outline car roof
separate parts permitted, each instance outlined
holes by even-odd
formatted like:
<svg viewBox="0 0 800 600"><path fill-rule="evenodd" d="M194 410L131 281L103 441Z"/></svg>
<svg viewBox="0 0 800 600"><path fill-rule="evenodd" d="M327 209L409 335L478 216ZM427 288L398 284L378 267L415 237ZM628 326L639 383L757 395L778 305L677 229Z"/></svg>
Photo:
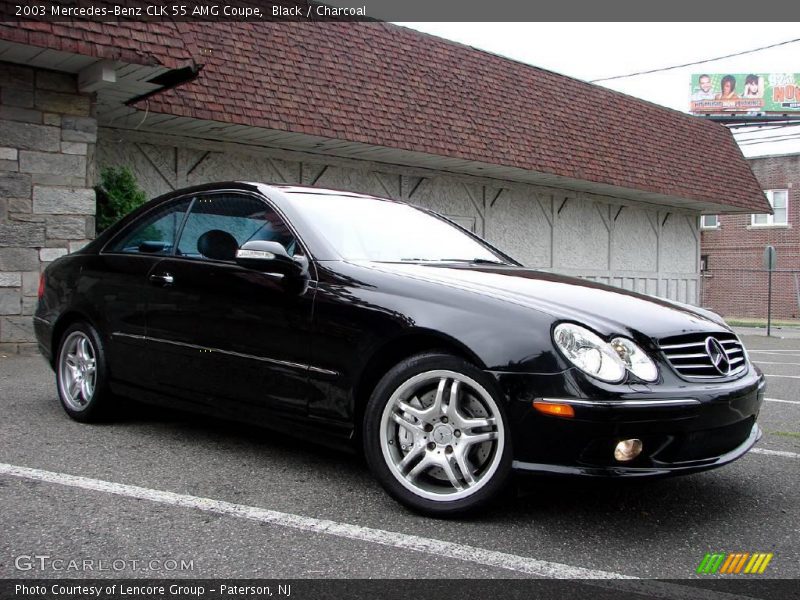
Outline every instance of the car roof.
<svg viewBox="0 0 800 600"><path fill-rule="evenodd" d="M257 185L269 188L274 188L286 194L303 194L326 195L335 195L341 197L346 197L370 199L395 202L395 199L345 190L288 184L265 184L249 184L252 185Z"/></svg>
<svg viewBox="0 0 800 600"><path fill-rule="evenodd" d="M287 195L297 194L322 195L333 195L341 197L359 198L390 202L404 202L395 199L350 191L283 183L268 183L256 181L236 180L234 181L224 181L212 182L181 188L160 196L154 200L167 201L176 197L195 193L231 190L257 191L269 196L270 191L276 192ZM273 199L276 194L272 193Z"/></svg>

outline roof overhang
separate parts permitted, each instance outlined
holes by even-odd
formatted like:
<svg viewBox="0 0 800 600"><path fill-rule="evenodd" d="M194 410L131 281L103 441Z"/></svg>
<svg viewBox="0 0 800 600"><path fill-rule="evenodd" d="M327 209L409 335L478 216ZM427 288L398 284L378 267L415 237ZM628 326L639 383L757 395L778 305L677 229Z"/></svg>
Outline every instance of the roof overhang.
<svg viewBox="0 0 800 600"><path fill-rule="evenodd" d="M494 180L500 188L503 182L515 182L580 193L586 193L609 197L614 200L697 213L747 213L753 211L724 204L639 190L519 168L363 143L251 126L150 112L144 99L176 83L171 81L184 69L173 69L163 66L126 63L0 40L0 60L35 67L77 74L83 91L97 93L96 114L100 126L203 140L232 143L257 148L269 148L302 153L323 159L333 157L445 172ZM145 109L129 106L134 102Z"/></svg>
<svg viewBox="0 0 800 600"><path fill-rule="evenodd" d="M128 103L158 92L169 86L171 73L182 72L190 66L179 69L173 69L160 65L135 64L117 60L111 60L24 44L0 40L0 61L16 63L26 66L74 74L78 76L79 91L86 93L96 93L96 111L99 120Z"/></svg>

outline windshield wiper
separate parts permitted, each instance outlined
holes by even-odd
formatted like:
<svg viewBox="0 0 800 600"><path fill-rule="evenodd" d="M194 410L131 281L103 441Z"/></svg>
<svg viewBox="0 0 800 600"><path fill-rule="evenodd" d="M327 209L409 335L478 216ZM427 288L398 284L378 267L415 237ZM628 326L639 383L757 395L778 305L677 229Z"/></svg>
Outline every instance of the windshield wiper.
<svg viewBox="0 0 800 600"><path fill-rule="evenodd" d="M442 259L420 258L400 258L397 262L425 262L429 263L436 262L445 262L475 264L498 265L512 266L511 263L505 262L504 261L481 258L446 258Z"/></svg>
<svg viewBox="0 0 800 600"><path fill-rule="evenodd" d="M498 260L479 258L466 259L462 258L450 258L446 259L439 259L439 262L460 262L472 264L482 264L499 265L503 265L510 266L510 263Z"/></svg>

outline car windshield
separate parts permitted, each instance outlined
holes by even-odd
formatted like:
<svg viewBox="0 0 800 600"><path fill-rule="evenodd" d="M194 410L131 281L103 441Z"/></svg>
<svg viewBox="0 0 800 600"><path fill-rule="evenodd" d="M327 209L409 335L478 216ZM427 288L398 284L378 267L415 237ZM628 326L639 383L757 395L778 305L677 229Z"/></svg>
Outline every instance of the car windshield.
<svg viewBox="0 0 800 600"><path fill-rule="evenodd" d="M330 194L290 193L293 204L307 220L337 251L345 260L365 260L381 262L467 262L507 264L506 260L449 222L420 209L402 203L379 199Z"/></svg>

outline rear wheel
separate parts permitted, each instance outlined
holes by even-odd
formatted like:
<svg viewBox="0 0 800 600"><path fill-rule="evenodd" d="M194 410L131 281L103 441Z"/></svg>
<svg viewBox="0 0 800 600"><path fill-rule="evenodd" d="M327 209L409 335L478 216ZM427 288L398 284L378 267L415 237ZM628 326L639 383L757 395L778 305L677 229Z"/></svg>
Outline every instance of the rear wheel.
<svg viewBox="0 0 800 600"><path fill-rule="evenodd" d="M510 436L500 397L491 379L471 364L455 356L437 353L414 356L400 363L384 376L373 393L365 414L364 431L365 454L371 469L386 489L395 499L416 510L432 515L443 516L473 511L495 498L507 481L511 466Z"/></svg>
<svg viewBox="0 0 800 600"><path fill-rule="evenodd" d="M108 415L111 401L107 387L105 357L101 341L95 329L87 323L81 322L69 326L62 336L59 346L56 364L56 376L59 398L65 411L74 419L83 422L93 422L101 420Z"/></svg>

